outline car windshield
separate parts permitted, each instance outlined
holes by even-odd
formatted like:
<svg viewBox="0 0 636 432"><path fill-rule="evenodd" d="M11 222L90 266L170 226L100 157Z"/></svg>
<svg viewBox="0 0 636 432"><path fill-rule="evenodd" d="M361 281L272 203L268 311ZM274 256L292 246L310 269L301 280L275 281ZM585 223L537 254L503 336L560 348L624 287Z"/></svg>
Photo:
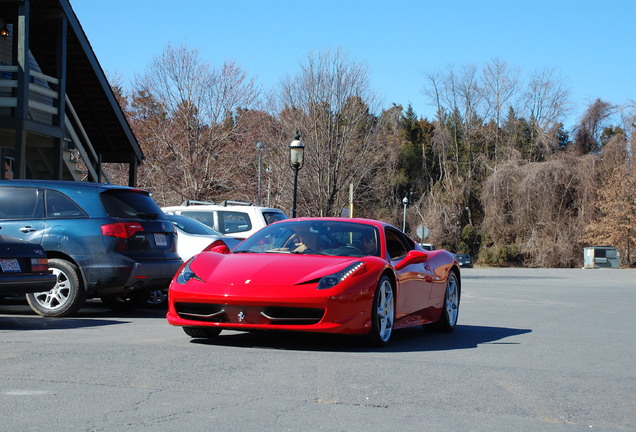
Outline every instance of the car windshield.
<svg viewBox="0 0 636 432"><path fill-rule="evenodd" d="M190 234L201 235L213 235L222 236L221 233L211 228L203 223L186 216L169 214L165 216L176 226L176 227L185 232Z"/></svg>
<svg viewBox="0 0 636 432"><path fill-rule="evenodd" d="M380 256L378 231L374 226L352 222L317 220L303 220L301 221L284 221L269 225L250 237L232 252L235 253L274 253L297 254L311 254L335 256L346 256L359 257L371 255Z"/></svg>

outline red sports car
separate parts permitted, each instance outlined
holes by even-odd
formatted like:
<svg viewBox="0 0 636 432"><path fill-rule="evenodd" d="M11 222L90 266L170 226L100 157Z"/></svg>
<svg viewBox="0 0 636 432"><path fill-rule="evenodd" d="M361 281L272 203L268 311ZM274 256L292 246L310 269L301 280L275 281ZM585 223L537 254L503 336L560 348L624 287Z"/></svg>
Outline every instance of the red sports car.
<svg viewBox="0 0 636 432"><path fill-rule="evenodd" d="M388 343L394 329L434 323L447 332L453 330L457 322L461 290L459 265L453 254L444 250L426 251L395 227L375 220L335 218L301 218L286 220L269 225L247 239L230 252L225 246L218 247L216 252L203 252L188 260L178 272L169 287L168 323L184 327L185 333L194 338L213 338L224 329L243 330L278 330L367 335L371 345L382 346Z"/></svg>

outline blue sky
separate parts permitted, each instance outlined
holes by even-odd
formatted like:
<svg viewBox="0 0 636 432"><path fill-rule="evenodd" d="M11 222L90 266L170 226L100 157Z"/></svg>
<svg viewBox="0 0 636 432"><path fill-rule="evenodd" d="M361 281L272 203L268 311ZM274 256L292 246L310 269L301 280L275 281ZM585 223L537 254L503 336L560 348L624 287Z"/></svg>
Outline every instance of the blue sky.
<svg viewBox="0 0 636 432"><path fill-rule="evenodd" d="M524 75L547 68L555 68L569 90L575 109L565 124L570 128L588 104L597 98L619 105L636 100L636 0L478 0L431 1L425 0L178 0L70 0L102 67L109 76L117 75L126 83L137 73L143 73L152 58L160 54L169 43L199 49L202 59L216 66L229 59L240 65L265 89L274 88L283 77L299 72L298 64L313 50L341 47L348 53L350 60L368 64L372 88L380 95L387 109L391 104L412 105L418 115L431 118L433 111L422 91L426 81L425 73L473 64L480 66L497 58L521 70Z"/></svg>

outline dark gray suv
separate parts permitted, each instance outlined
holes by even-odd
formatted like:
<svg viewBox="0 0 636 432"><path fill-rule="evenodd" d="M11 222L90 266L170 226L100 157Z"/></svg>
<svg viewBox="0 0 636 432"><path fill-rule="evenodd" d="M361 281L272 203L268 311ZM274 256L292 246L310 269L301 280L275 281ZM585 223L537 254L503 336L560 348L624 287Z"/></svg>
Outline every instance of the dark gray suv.
<svg viewBox="0 0 636 432"><path fill-rule="evenodd" d="M83 305L86 299L98 297L105 303L115 309L129 309L134 302L134 293L145 289L166 288L182 262L176 251L176 234L173 224L168 220L147 191L117 185L77 182L42 180L0 180L0 225L2 234L41 244L46 252L51 270L57 275L57 284L51 291L28 294L27 299L32 309L40 315L58 317L73 314Z"/></svg>

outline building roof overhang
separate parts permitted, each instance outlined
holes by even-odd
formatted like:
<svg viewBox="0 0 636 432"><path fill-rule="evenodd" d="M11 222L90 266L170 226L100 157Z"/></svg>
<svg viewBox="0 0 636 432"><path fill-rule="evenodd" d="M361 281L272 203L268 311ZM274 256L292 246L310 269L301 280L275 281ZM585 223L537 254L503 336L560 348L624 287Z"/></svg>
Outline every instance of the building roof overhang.
<svg viewBox="0 0 636 432"><path fill-rule="evenodd" d="M66 92L86 132L95 151L101 158L101 162L110 163L140 163L143 159L143 154L120 105L74 12L68 0L29 0L30 17L29 47L44 74L54 76L58 62L58 50L56 34L60 31L60 18L65 16L67 20ZM5 16L13 10L16 17L18 5L25 0L0 0L0 10Z"/></svg>

